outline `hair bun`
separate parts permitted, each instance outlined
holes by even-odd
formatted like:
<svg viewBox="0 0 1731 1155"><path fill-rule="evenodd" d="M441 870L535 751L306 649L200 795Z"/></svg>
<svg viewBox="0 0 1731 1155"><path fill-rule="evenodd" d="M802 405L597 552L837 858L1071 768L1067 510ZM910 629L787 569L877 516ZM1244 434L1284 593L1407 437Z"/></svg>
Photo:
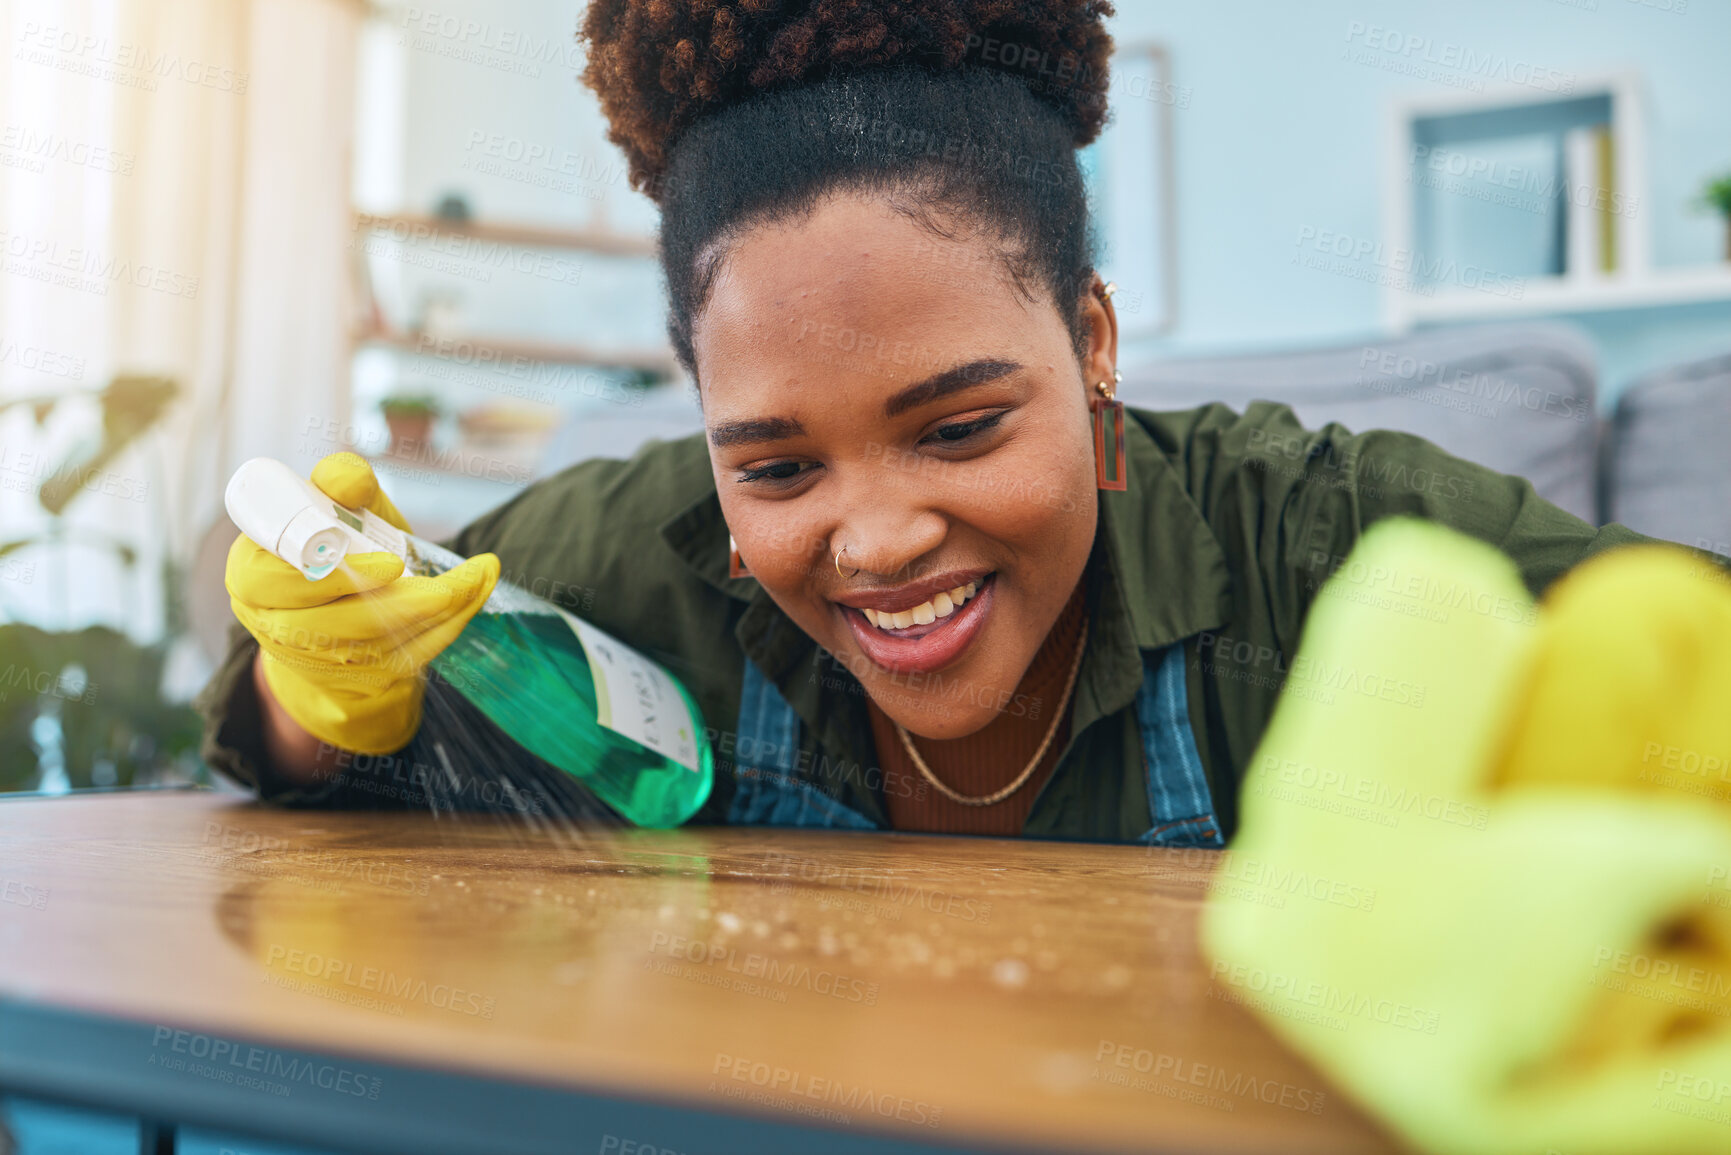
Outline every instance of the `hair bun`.
<svg viewBox="0 0 1731 1155"><path fill-rule="evenodd" d="M708 113L761 92L819 80L834 72L895 64L920 64L940 72L978 66L1022 76L1041 99L1061 111L1079 148L1095 139L1105 121L1108 60L1112 43L1103 22L1114 10L1107 0L739 0L591 0L580 36L589 49L584 81L597 92L610 125L609 136L627 155L633 186L656 195L672 147L691 124Z"/></svg>

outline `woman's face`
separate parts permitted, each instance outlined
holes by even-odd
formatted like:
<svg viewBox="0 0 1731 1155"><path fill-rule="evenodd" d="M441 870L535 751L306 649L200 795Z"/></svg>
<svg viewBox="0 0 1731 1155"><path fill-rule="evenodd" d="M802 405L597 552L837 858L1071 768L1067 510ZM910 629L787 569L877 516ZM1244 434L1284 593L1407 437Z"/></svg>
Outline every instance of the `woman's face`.
<svg viewBox="0 0 1731 1155"><path fill-rule="evenodd" d="M1095 382L1112 377L1117 329L1108 303L1091 291L1086 302L1093 333L1082 365L1060 310L1043 292L1030 301L1017 291L988 238L942 239L873 198L836 196L803 219L755 227L733 242L693 334L715 481L726 520L746 565L781 609L858 680L885 713L921 737L952 738L978 731L1014 700L1017 685L1083 573L1096 530L1095 470L1088 399ZM821 664L812 677L839 673Z"/></svg>

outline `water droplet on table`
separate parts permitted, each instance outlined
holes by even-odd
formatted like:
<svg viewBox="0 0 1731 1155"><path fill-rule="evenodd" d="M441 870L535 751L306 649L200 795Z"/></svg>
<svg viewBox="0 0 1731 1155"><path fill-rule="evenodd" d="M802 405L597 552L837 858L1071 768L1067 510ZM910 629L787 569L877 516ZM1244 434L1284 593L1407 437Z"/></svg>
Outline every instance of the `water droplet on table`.
<svg viewBox="0 0 1731 1155"><path fill-rule="evenodd" d="M1006 989L1019 989L1027 985L1030 971L1027 963L1020 959L1012 958L1004 958L994 964L991 974L993 982Z"/></svg>

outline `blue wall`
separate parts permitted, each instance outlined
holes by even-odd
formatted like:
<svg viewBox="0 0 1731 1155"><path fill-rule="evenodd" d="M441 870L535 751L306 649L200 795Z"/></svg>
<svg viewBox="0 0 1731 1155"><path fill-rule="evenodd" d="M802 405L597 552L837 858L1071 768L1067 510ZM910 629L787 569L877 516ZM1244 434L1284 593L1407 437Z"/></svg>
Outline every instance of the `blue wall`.
<svg viewBox="0 0 1731 1155"><path fill-rule="evenodd" d="M1397 94L1440 94L1455 90L1443 83L1370 66L1345 57L1349 48L1365 50L1368 33L1348 34L1366 24L1429 39L1438 60L1451 44L1476 56L1577 77L1634 69L1645 79L1649 194L1634 223L1650 230L1654 267L1698 266L1724 261L1724 226L1715 216L1690 208L1708 174L1731 171L1731 3L1726 0L1385 0L1207 0L1203 3L1120 0L1115 32L1122 39L1157 38L1173 53L1173 81L1188 93L1173 113L1178 233L1178 326L1171 336L1126 350L1136 356L1185 356L1354 341L1382 330L1377 286L1293 263L1296 239L1305 227L1379 240L1382 234L1380 194L1385 106ZM1600 345L1602 396L1607 402L1642 370L1731 349L1731 301L1713 305L1575 316ZM1473 79L1459 68L1442 70L1457 82Z"/></svg>
<svg viewBox="0 0 1731 1155"><path fill-rule="evenodd" d="M1342 58L1349 48L1366 48L1357 26L1374 25L1523 68L1579 77L1633 69L1646 79L1649 191L1634 223L1650 230L1654 265L1663 268L1722 262L1724 241L1719 219L1689 207L1708 174L1731 169L1731 0L1119 0L1114 32L1123 40L1156 39L1169 46L1179 107L1173 107L1178 242L1177 328L1170 336L1126 347L1126 357L1184 356L1353 342L1382 332L1377 286L1293 263L1295 241L1305 227L1381 239L1380 179L1385 102L1399 93L1446 94L1451 87ZM404 57L406 117L400 198L423 211L445 190L464 191L483 219L653 228L653 207L623 187L619 154L606 143L597 102L573 77L582 60L569 47L581 0L445 0L440 15L480 21L493 39L552 46L524 53L453 51L470 46L392 19L389 37ZM656 341L661 331L657 283L650 264L587 259L581 284L454 278L474 327L571 340ZM1577 318L1599 342L1606 402L1642 370L1731 349L1731 301L1684 309L1632 311ZM515 162L486 155L498 143L549 150L562 164ZM408 294L430 279L422 270L404 270Z"/></svg>

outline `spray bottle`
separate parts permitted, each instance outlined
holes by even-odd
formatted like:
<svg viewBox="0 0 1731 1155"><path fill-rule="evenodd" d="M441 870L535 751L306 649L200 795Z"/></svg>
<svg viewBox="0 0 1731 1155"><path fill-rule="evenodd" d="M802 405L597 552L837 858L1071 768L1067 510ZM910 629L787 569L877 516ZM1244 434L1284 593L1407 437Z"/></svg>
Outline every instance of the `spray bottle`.
<svg viewBox="0 0 1731 1155"><path fill-rule="evenodd" d="M686 822L708 798L713 782L713 758L698 708L687 690L662 666L561 608L502 579L462 633L430 662L434 669L521 747L582 781L595 795L637 826L664 828ZM343 507L276 459L255 458L241 465L225 491L225 509L244 534L315 582L329 576L349 553L388 551L404 559L407 572L433 577L463 563L461 556L399 529L366 510Z"/></svg>

